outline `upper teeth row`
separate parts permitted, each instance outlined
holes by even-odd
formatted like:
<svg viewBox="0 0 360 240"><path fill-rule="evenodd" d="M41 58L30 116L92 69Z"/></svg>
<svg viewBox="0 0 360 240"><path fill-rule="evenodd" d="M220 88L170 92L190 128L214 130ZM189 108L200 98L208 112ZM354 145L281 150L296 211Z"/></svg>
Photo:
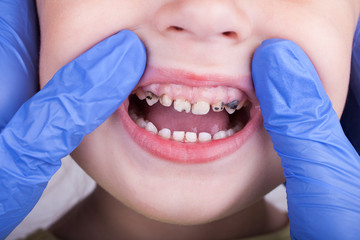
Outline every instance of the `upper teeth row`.
<svg viewBox="0 0 360 240"><path fill-rule="evenodd" d="M199 101L193 104L191 104L188 100L184 99L178 99L174 100L164 93L160 98L151 92L136 91L136 96L141 100L145 99L148 105L151 106L158 102L159 102L164 106L169 107L173 104L175 110L181 112L185 111L187 113L191 112L196 115L204 115L208 113L211 107L214 112L219 112L225 109L229 114L233 114L237 110L241 109L244 105L245 101L240 102L239 100L235 100L230 102L226 104L221 101L210 105L207 101Z"/></svg>

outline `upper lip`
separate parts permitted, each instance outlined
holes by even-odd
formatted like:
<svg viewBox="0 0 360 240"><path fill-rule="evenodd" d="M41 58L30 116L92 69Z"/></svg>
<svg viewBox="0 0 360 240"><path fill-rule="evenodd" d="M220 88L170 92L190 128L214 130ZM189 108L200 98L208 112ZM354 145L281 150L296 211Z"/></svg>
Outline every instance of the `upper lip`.
<svg viewBox="0 0 360 240"><path fill-rule="evenodd" d="M183 70L164 68L157 67L151 66L147 66L143 76L137 86L138 87L144 87L153 84L157 83L185 85L195 87L211 87L224 86L236 88L242 91L248 96L249 100L253 102L257 101L255 93L250 74L246 75L232 76L227 76L214 74L210 74L202 75L187 71Z"/></svg>

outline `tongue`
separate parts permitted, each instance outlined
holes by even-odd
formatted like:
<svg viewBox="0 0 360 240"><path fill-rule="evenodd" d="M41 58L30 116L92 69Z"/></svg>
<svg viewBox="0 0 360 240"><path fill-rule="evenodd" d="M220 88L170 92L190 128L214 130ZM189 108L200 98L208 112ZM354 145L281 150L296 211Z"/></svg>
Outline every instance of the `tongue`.
<svg viewBox="0 0 360 240"><path fill-rule="evenodd" d="M226 111L218 112L217 113L210 110L208 114L204 115L195 115L191 113L180 112L176 111L173 107L165 107L158 103L151 107L147 106L145 110L145 119L150 121L160 130L164 128L168 128L172 131L180 131L200 133L201 132L207 132L213 135L219 131L228 129L229 125L229 116Z"/></svg>

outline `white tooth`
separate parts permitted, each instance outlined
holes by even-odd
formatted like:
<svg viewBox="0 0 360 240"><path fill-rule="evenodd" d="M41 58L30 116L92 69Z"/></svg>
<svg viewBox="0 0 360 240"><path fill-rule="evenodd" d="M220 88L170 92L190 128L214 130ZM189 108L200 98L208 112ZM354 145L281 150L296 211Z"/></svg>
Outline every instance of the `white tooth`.
<svg viewBox="0 0 360 240"><path fill-rule="evenodd" d="M158 98L156 95L150 92L146 92L146 101L149 106L153 106L154 104L158 102L159 99Z"/></svg>
<svg viewBox="0 0 360 240"><path fill-rule="evenodd" d="M182 99L178 99L174 101L174 106L175 110L177 110L179 112L186 111L184 112L189 113L191 108L191 105L189 101Z"/></svg>
<svg viewBox="0 0 360 240"><path fill-rule="evenodd" d="M232 109L226 106L225 105L225 109L229 114L233 114L234 113L236 109Z"/></svg>
<svg viewBox="0 0 360 240"><path fill-rule="evenodd" d="M169 95L163 94L160 99L160 102L163 106L170 107L172 103L172 99L168 96Z"/></svg>
<svg viewBox="0 0 360 240"><path fill-rule="evenodd" d="M170 139L171 135L171 133L170 129L164 128L160 130L158 134L160 136L166 139Z"/></svg>
<svg viewBox="0 0 360 240"><path fill-rule="evenodd" d="M173 139L176 141L183 141L185 134L185 132L183 131L174 131L173 134Z"/></svg>
<svg viewBox="0 0 360 240"><path fill-rule="evenodd" d="M214 112L218 112L223 111L224 107L224 102L220 102L222 101L219 102L214 104L212 104L212 109Z"/></svg>
<svg viewBox="0 0 360 240"><path fill-rule="evenodd" d="M210 107L209 103L208 103L204 101L200 101L192 105L192 110L191 110L193 114L198 115L204 115L208 113L210 109Z"/></svg>
<svg viewBox="0 0 360 240"><path fill-rule="evenodd" d="M145 120L142 118L138 118L136 121L136 123L139 127L144 128L145 128L147 124Z"/></svg>
<svg viewBox="0 0 360 240"><path fill-rule="evenodd" d="M152 122L148 122L146 125L145 129L148 131L153 133L156 134L158 133L158 131L154 124Z"/></svg>
<svg viewBox="0 0 360 240"><path fill-rule="evenodd" d="M136 95L140 100L144 100L146 97L146 95L142 89L137 89L135 95L136 93Z"/></svg>
<svg viewBox="0 0 360 240"><path fill-rule="evenodd" d="M211 134L206 132L201 132L200 134L199 132L199 136L198 138L200 142L206 142L211 141Z"/></svg>
<svg viewBox="0 0 360 240"><path fill-rule="evenodd" d="M214 140L222 139L227 137L227 135L225 131L220 131L216 133L215 133L213 137Z"/></svg>
<svg viewBox="0 0 360 240"><path fill-rule="evenodd" d="M229 137L233 135L234 135L235 131L232 129L228 129L226 132L227 136Z"/></svg>
<svg viewBox="0 0 360 240"><path fill-rule="evenodd" d="M185 139L189 142L193 143L197 141L197 137L196 133L192 132L186 132Z"/></svg>

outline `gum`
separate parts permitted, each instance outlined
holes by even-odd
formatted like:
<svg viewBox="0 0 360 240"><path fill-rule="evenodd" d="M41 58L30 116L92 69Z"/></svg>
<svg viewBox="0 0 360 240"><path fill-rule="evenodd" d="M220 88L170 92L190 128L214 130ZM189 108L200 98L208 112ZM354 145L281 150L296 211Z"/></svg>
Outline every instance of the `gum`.
<svg viewBox="0 0 360 240"><path fill-rule="evenodd" d="M179 99L184 99L188 100L192 104L193 104L199 101L205 101L210 104L214 104L223 101L225 104L238 99L240 103L241 102L246 100L246 96L243 92L238 89L233 88L224 86L212 87L195 87L173 84L150 84L152 85L144 86L136 91L149 91L153 93L159 97L165 94L169 96L172 100Z"/></svg>

